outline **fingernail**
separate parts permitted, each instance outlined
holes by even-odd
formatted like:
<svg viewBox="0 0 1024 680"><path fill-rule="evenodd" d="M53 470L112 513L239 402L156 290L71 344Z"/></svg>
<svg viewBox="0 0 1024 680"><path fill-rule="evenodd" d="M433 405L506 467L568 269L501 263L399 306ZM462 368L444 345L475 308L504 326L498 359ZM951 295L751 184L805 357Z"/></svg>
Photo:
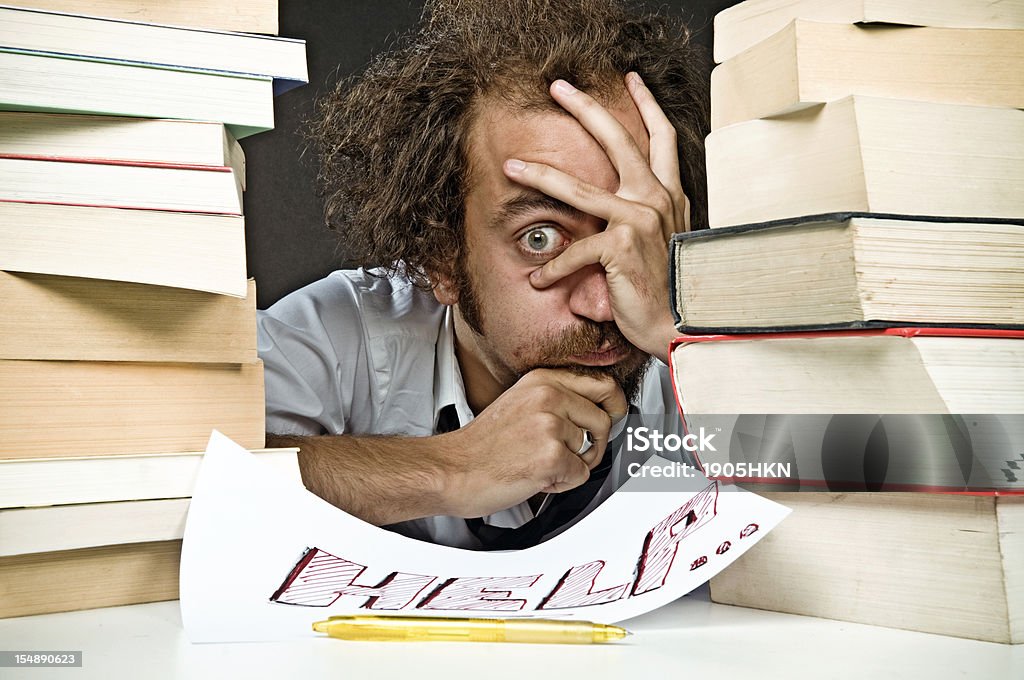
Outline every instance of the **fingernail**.
<svg viewBox="0 0 1024 680"><path fill-rule="evenodd" d="M530 279L535 282L540 280L541 274L541 270L539 267L530 273Z"/></svg>
<svg viewBox="0 0 1024 680"><path fill-rule="evenodd" d="M578 91L573 86L566 81L562 80L555 80L554 85L555 89L560 93L564 95L570 95L575 93Z"/></svg>
<svg viewBox="0 0 1024 680"><path fill-rule="evenodd" d="M520 160L516 159L508 159L505 163L505 167L507 171L516 174L523 172L526 168L526 163Z"/></svg>

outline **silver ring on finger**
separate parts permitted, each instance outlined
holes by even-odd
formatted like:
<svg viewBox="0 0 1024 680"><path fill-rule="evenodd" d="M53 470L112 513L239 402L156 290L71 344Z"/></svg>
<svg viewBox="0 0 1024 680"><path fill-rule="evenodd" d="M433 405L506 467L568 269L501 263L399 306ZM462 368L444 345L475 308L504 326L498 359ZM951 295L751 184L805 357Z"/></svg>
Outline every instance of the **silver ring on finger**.
<svg viewBox="0 0 1024 680"><path fill-rule="evenodd" d="M582 456L594 446L594 439L592 433L588 430L584 428L580 428L583 435L583 440L579 448L577 449L576 454Z"/></svg>

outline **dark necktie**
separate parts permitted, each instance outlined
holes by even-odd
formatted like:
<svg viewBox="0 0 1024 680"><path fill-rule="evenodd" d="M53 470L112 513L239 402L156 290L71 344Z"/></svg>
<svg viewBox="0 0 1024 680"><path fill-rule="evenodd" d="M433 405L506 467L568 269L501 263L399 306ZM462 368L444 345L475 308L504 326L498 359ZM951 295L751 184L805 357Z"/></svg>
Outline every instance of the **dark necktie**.
<svg viewBox="0 0 1024 680"><path fill-rule="evenodd" d="M573 489L553 495L544 511L518 528L504 528L485 524L482 518L466 519L467 527L481 542L483 550L507 550L527 548L539 543L543 537L575 519L594 498L605 481L611 468L613 457L612 452L616 451L620 442L616 439L609 446L601 463L591 471L589 479L583 484ZM460 424L454 405L447 405L440 410L437 429L438 433L449 432L459 428Z"/></svg>

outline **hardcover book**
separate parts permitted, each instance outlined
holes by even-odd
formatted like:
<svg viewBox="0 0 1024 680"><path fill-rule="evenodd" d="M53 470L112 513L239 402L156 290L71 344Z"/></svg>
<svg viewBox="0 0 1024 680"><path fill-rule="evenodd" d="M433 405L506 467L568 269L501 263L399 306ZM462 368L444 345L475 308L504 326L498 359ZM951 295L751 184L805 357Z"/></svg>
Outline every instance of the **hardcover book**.
<svg viewBox="0 0 1024 680"><path fill-rule="evenodd" d="M0 48L15 50L70 55L81 58L188 69L256 75L275 78L275 92L282 92L308 81L304 40L144 23L136 15L131 21L4 6L0 5ZM80 6L88 3L65 3Z"/></svg>
<svg viewBox="0 0 1024 680"><path fill-rule="evenodd" d="M93 61L26 52L0 51L0 110L40 111L213 121L225 123L237 139L274 128L272 78L208 72L187 71L130 64Z"/></svg>
<svg viewBox="0 0 1024 680"><path fill-rule="evenodd" d="M857 213L811 216L795 221L771 222L673 235L670 260L673 309L678 328L685 333L735 333L889 325L1024 326L1024 220L1018 223L913 218Z"/></svg>
<svg viewBox="0 0 1024 680"><path fill-rule="evenodd" d="M673 341L670 351L670 368L679 408L683 414L973 414L1024 414L1024 331L985 329L932 328L889 328L883 329L818 332L682 336Z"/></svg>

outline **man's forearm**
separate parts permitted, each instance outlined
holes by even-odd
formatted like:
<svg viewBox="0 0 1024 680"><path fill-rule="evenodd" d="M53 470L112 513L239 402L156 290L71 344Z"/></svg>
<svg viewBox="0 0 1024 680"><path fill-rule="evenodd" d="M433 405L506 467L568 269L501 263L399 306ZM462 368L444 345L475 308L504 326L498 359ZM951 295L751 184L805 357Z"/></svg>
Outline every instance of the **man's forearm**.
<svg viewBox="0 0 1024 680"><path fill-rule="evenodd" d="M557 493L582 485L604 454L613 417L625 414L628 408L624 393L610 376L583 376L564 369L536 369L529 372L461 428L440 435L416 437L364 436L267 436L269 447L300 447L299 465L306 488L334 505L376 526L430 516L483 517L526 501L539 492ZM578 453L586 429L596 442L585 454Z"/></svg>
<svg viewBox="0 0 1024 680"><path fill-rule="evenodd" d="M307 489L330 503L363 520L377 526L428 516L447 514L445 503L445 472L434 454L441 437L331 436L295 436L267 434L267 447L299 447L298 459L303 482Z"/></svg>

